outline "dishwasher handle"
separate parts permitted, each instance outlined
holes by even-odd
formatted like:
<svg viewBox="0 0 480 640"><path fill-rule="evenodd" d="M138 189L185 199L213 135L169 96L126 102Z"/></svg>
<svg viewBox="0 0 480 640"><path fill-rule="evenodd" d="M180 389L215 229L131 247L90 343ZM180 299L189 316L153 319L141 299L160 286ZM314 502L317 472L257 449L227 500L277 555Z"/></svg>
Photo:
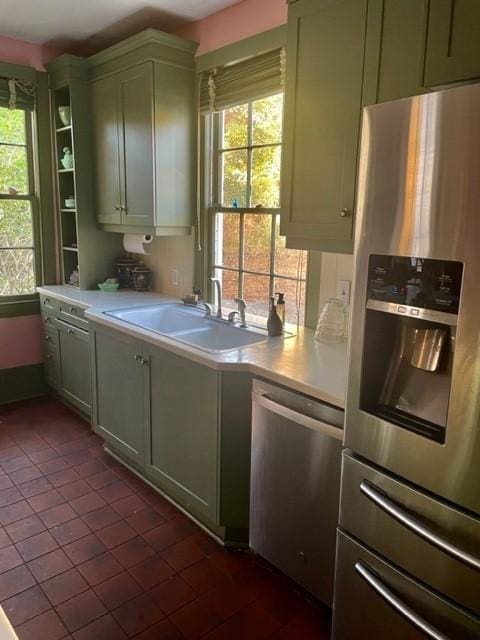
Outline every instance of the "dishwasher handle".
<svg viewBox="0 0 480 640"><path fill-rule="evenodd" d="M272 400L264 395L254 394L253 399L253 404L259 406L288 420L326 436L342 441L343 439L343 431L340 427L334 426L322 421L303 414L289 407Z"/></svg>

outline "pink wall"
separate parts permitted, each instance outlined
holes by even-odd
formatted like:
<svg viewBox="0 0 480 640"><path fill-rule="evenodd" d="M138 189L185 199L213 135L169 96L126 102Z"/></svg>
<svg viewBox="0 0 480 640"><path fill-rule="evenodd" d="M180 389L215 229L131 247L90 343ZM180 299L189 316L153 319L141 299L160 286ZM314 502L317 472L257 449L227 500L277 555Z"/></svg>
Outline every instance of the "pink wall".
<svg viewBox="0 0 480 640"><path fill-rule="evenodd" d="M25 365L36 364L43 361L41 334L41 319L39 315L6 318L0 319L0 369L3 369Z"/></svg>
<svg viewBox="0 0 480 640"><path fill-rule="evenodd" d="M61 52L49 46L35 44L20 40L13 39L5 36L0 36L0 61L24 65L33 67L38 70L44 70L44 64L61 53Z"/></svg>
<svg viewBox="0 0 480 640"><path fill-rule="evenodd" d="M286 0L244 0L237 4L211 15L204 19L185 26L177 31L176 35L190 39L200 43L196 54L202 54L216 49L286 23L287 19L287 7Z"/></svg>

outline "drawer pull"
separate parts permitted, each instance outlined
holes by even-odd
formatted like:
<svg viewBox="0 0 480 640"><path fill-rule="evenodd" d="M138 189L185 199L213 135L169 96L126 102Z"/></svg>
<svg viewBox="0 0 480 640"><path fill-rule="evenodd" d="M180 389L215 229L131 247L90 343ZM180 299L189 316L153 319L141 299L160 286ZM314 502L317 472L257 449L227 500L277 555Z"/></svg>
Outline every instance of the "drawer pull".
<svg viewBox="0 0 480 640"><path fill-rule="evenodd" d="M427 542L434 546L470 567L480 571L480 560L467 552L450 543L424 525L412 517L410 513L395 502L384 493L367 480L363 480L360 485L360 491L385 512L404 526Z"/></svg>
<svg viewBox="0 0 480 640"><path fill-rule="evenodd" d="M50 354L49 353L46 357L47 361L48 360L52 359L52 355Z"/></svg>
<svg viewBox="0 0 480 640"><path fill-rule="evenodd" d="M50 324L52 323L52 319L48 316L44 318L44 320L46 324Z"/></svg>
<svg viewBox="0 0 480 640"><path fill-rule="evenodd" d="M70 313L75 314L77 313L77 309L74 307L72 306L69 308L70 312Z"/></svg>
<svg viewBox="0 0 480 640"><path fill-rule="evenodd" d="M47 333L44 338L46 342L50 342L51 340L51 338Z"/></svg>
<svg viewBox="0 0 480 640"><path fill-rule="evenodd" d="M43 302L44 305L46 305L50 304L50 300L49 298L45 298Z"/></svg>
<svg viewBox="0 0 480 640"><path fill-rule="evenodd" d="M68 335L72 336L75 335L75 334L74 330L70 329L68 329Z"/></svg>
<svg viewBox="0 0 480 640"><path fill-rule="evenodd" d="M364 579L375 592L413 626L420 630L429 638L433 640L449 640L444 634L440 632L418 615L408 606L401 601L362 561L355 562L355 569L360 576Z"/></svg>

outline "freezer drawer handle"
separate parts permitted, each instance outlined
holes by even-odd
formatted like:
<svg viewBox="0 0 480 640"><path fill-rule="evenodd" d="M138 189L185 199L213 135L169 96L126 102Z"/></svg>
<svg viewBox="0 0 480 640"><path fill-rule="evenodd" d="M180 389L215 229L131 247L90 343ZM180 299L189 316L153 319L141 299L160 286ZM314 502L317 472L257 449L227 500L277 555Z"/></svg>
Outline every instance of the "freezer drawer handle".
<svg viewBox="0 0 480 640"><path fill-rule="evenodd" d="M362 480L360 487L361 492L365 495L389 515L429 543L470 567L480 571L480 559L477 558L453 545L438 535L416 520L405 510L367 480Z"/></svg>
<svg viewBox="0 0 480 640"><path fill-rule="evenodd" d="M429 638L436 640L449 640L449 638L438 631L427 622L419 616L409 607L402 602L364 563L358 560L355 564L355 569L360 576L370 585L377 594L391 606L404 618L411 624L425 634Z"/></svg>
<svg viewBox="0 0 480 640"><path fill-rule="evenodd" d="M286 419L335 439L342 441L343 437L343 432L341 428L331 425L327 423L298 412L288 407L273 401L265 396L261 395L255 395L253 402L267 410L281 416Z"/></svg>

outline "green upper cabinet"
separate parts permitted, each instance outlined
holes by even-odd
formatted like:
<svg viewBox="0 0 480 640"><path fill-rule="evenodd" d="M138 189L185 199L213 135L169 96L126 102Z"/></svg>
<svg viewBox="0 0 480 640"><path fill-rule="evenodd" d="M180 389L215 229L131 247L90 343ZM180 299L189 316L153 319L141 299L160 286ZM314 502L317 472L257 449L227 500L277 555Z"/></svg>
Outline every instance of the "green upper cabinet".
<svg viewBox="0 0 480 640"><path fill-rule="evenodd" d="M195 155L196 136L194 64L195 43L150 29L89 58L93 126L96 217L105 230L121 232L149 232L158 235L178 235L190 233L195 199Z"/></svg>
<svg viewBox="0 0 480 640"><path fill-rule="evenodd" d="M430 4L425 71L425 85L431 87L480 78L480 2L476 0L431 0Z"/></svg>
<svg viewBox="0 0 480 640"><path fill-rule="evenodd" d="M124 335L95 328L91 332L91 363L93 395L92 418L94 430L117 452L138 468L142 468L145 460L145 444L148 416L147 400L144 392L148 378L148 360L142 356L142 342Z"/></svg>
<svg viewBox="0 0 480 640"><path fill-rule="evenodd" d="M428 21L429 0L369 0L368 7L367 40L366 39L363 101L364 105L373 104L420 94L428 90L424 86L425 45Z"/></svg>
<svg viewBox="0 0 480 640"><path fill-rule="evenodd" d="M152 126L153 116L153 62L147 62L126 71L95 81L92 86L92 97L93 125L95 143L94 148L96 179L96 204L99 223L144 226L154 226L154 166Z"/></svg>
<svg viewBox="0 0 480 640"><path fill-rule="evenodd" d="M367 17L367 0L298 0L289 5L287 37L287 61L282 180L282 212L281 233L287 236L287 247L352 252L353 220L359 129L361 112L363 72Z"/></svg>

